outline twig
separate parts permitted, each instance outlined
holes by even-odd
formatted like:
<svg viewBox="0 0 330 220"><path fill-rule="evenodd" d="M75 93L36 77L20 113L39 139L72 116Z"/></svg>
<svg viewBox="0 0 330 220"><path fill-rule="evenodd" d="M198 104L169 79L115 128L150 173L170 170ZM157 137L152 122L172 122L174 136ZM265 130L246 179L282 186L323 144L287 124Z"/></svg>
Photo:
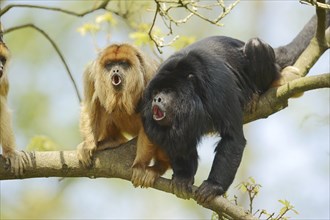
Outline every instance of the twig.
<svg viewBox="0 0 330 220"><path fill-rule="evenodd" d="M64 58L64 57L58 47L54 41L47 33L38 27L33 24L23 24L25 25L16 26L5 30L4 33L5 34L11 33L10 32L29 27L34 29L41 33L51 44L59 56L64 65L67 72L74 87L79 102L81 102L81 97L78 90L77 86L73 77L70 70L68 65Z"/></svg>
<svg viewBox="0 0 330 220"><path fill-rule="evenodd" d="M18 7L25 8L33 8L47 10L55 11L63 13L74 16L82 17L95 11L100 9L104 9L107 10L106 8L110 0L104 0L99 6L85 11L80 13L55 7L49 7L36 5L20 4L14 4L8 5L1 10L0 11L0 16L1 16L13 8L20 8ZM117 13L117 12L112 11L112 13L118 14Z"/></svg>
<svg viewBox="0 0 330 220"><path fill-rule="evenodd" d="M169 35L172 34L172 24L179 25L185 23L195 15L196 16L207 22L218 26L222 26L220 22L222 18L224 18L237 4L240 0L237 0L233 3L227 7L224 5L223 1L219 0L215 3L209 4L202 4L198 1L174 0L154 0L157 6L156 12L155 13L153 22L149 32L149 36L151 40L156 44L157 50L161 53L160 48L170 45L176 40L175 36L169 43L165 44L160 44L155 37L156 36L151 35L152 31L155 26L155 19L158 15L161 16L162 20L164 24L169 30ZM219 8L223 10L216 19L212 20L202 14L198 12L198 9L211 10L216 9L214 8ZM175 19L171 14L171 10L183 8L189 13L180 19Z"/></svg>
<svg viewBox="0 0 330 220"><path fill-rule="evenodd" d="M160 46L159 43L155 40L153 35L152 34L153 28L154 28L157 17L158 16L159 8L160 7L158 3L156 1L156 8L153 19L151 26L149 30L148 34L150 38L154 43L159 53L161 54L163 52L160 50Z"/></svg>
<svg viewBox="0 0 330 220"><path fill-rule="evenodd" d="M319 8L327 9L328 10L330 9L330 5L326 3L322 2L318 2L317 0L300 0L300 3L308 5L317 6Z"/></svg>

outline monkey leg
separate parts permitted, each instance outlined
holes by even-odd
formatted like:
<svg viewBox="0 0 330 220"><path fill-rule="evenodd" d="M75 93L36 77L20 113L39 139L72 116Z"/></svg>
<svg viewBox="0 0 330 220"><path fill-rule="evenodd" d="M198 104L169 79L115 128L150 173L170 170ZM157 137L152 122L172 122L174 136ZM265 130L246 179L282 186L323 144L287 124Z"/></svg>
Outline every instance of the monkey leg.
<svg viewBox="0 0 330 220"><path fill-rule="evenodd" d="M15 144L15 139L11 123L11 118L10 113L4 101L5 100L1 100L0 107L0 142L2 146L3 152L3 157L6 158L8 164L10 164L11 172L13 172L16 176L21 175L22 175L24 171L25 165L27 162L28 157L22 152L15 150L16 142Z"/></svg>
<svg viewBox="0 0 330 220"><path fill-rule="evenodd" d="M92 159L93 153L94 153L96 149L96 145L92 142L88 142L84 141L77 146L77 155L78 159L82 164L83 166L87 168L92 166Z"/></svg>
<svg viewBox="0 0 330 220"><path fill-rule="evenodd" d="M137 151L135 159L132 166L133 171L131 181L135 187L141 186L142 187L149 187L153 185L156 178L158 178L160 174L159 172L164 170L166 168L161 161L155 161L155 165L152 167L148 167L152 159L156 157L157 149L155 145L151 143L145 133L142 127L139 132L137 144Z"/></svg>
<svg viewBox="0 0 330 220"><path fill-rule="evenodd" d="M120 136L123 136L119 139L108 138L98 142L97 147L97 151L99 151L111 148L116 148L125 143L128 141L123 135Z"/></svg>
<svg viewBox="0 0 330 220"><path fill-rule="evenodd" d="M83 142L77 146L77 154L78 160L82 163L84 167L92 167L92 158L93 154L96 150L97 146L97 141L99 137L100 131L105 130L105 120L101 121L101 118L104 114L104 109L100 106L99 102L95 102L93 106L91 103L86 102L82 104L82 107L80 117L80 130L83 137Z"/></svg>
<svg viewBox="0 0 330 220"><path fill-rule="evenodd" d="M293 66L287 66L279 73L277 77L273 82L271 86L272 87L278 87L283 85L291 81L303 77L299 75L299 69ZM291 97L296 98L301 97L304 93L298 93L296 94L295 94Z"/></svg>
<svg viewBox="0 0 330 220"><path fill-rule="evenodd" d="M243 135L242 136L233 138L234 137L222 137L216 148L216 153L208 179L203 182L199 187L195 193L197 202L200 204L210 201L217 196L221 195L226 192L230 185L233 181L236 174L238 168L240 164L246 142Z"/></svg>
<svg viewBox="0 0 330 220"><path fill-rule="evenodd" d="M185 199L190 199L189 195L192 191L192 186L194 182L194 177L196 173L198 165L198 158L197 149L195 148L191 148L193 149L189 152L185 152L187 153L183 156L179 155L174 155L174 156L171 160L172 170L173 168L173 174L171 183L171 187L173 192L177 197Z"/></svg>
<svg viewBox="0 0 330 220"><path fill-rule="evenodd" d="M141 187L145 187L145 188L153 186L156 179L161 176L169 169L170 165L169 160L167 156L164 151L159 148L160 147L152 146L157 149L156 150L155 161L154 165L146 167L143 179L143 184L141 184Z"/></svg>

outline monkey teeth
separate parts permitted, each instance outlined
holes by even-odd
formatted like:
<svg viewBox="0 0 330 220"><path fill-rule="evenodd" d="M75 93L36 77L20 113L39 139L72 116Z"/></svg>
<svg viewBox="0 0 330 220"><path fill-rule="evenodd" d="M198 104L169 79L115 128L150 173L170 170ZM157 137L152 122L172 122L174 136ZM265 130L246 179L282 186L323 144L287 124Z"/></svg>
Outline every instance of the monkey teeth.
<svg viewBox="0 0 330 220"><path fill-rule="evenodd" d="M115 74L111 77L112 83L115 87L116 86L120 85L122 81L120 75L116 74Z"/></svg>
<svg viewBox="0 0 330 220"><path fill-rule="evenodd" d="M153 119L157 121L159 121L165 118L166 115L165 112L163 112L156 104L153 108Z"/></svg>

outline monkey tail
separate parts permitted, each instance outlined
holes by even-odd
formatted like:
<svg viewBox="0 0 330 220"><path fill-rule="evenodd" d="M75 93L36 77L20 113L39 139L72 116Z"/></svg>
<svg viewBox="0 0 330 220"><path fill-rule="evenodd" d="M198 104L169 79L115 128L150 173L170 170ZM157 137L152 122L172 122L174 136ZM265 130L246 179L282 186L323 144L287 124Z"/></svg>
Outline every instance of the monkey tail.
<svg viewBox="0 0 330 220"><path fill-rule="evenodd" d="M274 49L277 64L279 65L281 70L288 66L289 66L293 65L302 53L307 47L314 36L316 32L317 24L317 17L315 14L304 27L292 41L288 44ZM326 27L329 27L330 23L330 15L329 10L327 10L326 17Z"/></svg>

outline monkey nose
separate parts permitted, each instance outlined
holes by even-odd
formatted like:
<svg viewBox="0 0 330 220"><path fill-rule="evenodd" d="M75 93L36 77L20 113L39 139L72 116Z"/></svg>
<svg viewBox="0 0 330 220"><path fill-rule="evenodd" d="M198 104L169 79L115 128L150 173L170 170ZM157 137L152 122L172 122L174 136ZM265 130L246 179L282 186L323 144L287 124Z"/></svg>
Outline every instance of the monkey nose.
<svg viewBox="0 0 330 220"><path fill-rule="evenodd" d="M162 100L161 96L158 96L158 95L154 97L153 102L156 103L161 103L162 101Z"/></svg>

